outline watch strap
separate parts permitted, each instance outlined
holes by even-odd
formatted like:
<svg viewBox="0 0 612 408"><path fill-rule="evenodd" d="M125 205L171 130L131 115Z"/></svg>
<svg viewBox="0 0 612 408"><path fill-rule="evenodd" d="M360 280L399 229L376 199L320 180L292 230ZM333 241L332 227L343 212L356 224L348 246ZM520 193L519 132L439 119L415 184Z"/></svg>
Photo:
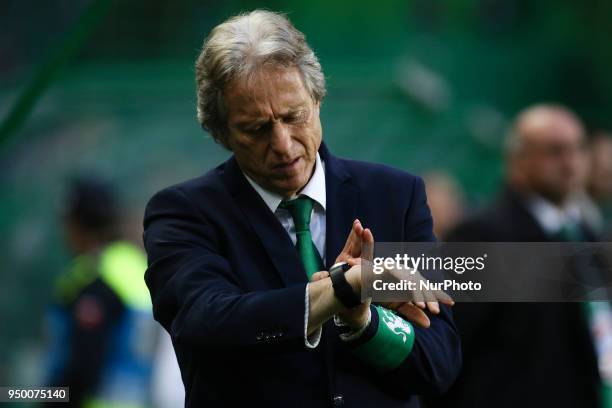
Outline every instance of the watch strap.
<svg viewBox="0 0 612 408"><path fill-rule="evenodd" d="M348 308L354 308L362 303L359 295L356 294L351 286L346 279L345 274L351 267L347 262L341 262L343 263L338 263L331 267L329 271L330 276L335 295L344 306Z"/></svg>

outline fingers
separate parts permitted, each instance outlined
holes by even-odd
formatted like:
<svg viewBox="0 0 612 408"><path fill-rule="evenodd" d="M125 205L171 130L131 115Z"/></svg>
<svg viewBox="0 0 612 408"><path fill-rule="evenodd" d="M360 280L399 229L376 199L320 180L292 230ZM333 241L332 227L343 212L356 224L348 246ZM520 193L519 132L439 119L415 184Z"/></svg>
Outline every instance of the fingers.
<svg viewBox="0 0 612 408"><path fill-rule="evenodd" d="M361 236L363 242L374 244L374 238L372 233L370 229L369 228L365 228L362 233Z"/></svg>
<svg viewBox="0 0 612 408"><path fill-rule="evenodd" d="M426 290L425 292L424 290L424 295L427 309L431 312L435 314L439 314L439 309L438 300L434 291Z"/></svg>
<svg viewBox="0 0 612 408"><path fill-rule="evenodd" d="M366 227L363 231L361 235L361 250L360 257L369 260L373 260L374 246L374 238L372 233L370 229Z"/></svg>
<svg viewBox="0 0 612 408"><path fill-rule="evenodd" d="M440 310L438 302L434 301L431 301L427 302L427 307L430 312L434 314L439 314L440 312Z"/></svg>
<svg viewBox="0 0 612 408"><path fill-rule="evenodd" d="M431 324L430 320L423 310L411 303L403 303L396 311L407 320L423 328L429 328Z"/></svg>
<svg viewBox="0 0 612 408"><path fill-rule="evenodd" d="M454 301L451 296L442 290L415 289L409 292L409 300L417 307L423 310L427 309L434 314L440 314L440 309L439 304L441 303L450 306L454 306ZM410 273L395 269L389 269L385 271L391 274L391 276L400 279L409 279L417 284L416 286L420 288L419 282L425 278L417 271Z"/></svg>
<svg viewBox="0 0 612 408"><path fill-rule="evenodd" d="M427 309L434 314L439 314L440 312L439 301L450 306L452 306L454 303L450 297L443 292L438 291L447 296L445 298L440 294L436 292L424 291L425 292L418 291L413 294L414 301L413 302L415 306L423 310ZM450 299L449 302L446 298Z"/></svg>
<svg viewBox="0 0 612 408"><path fill-rule="evenodd" d="M363 232L363 227L359 219L355 219L353 223L353 229L359 238L361 236Z"/></svg>
<svg viewBox="0 0 612 408"><path fill-rule="evenodd" d="M364 228L359 219L354 219L351 229L344 246L340 254L336 259L336 262L347 262L352 266L360 263L356 260L362 258L370 260L373 260L374 244L374 238L370 229Z"/></svg>
<svg viewBox="0 0 612 408"><path fill-rule="evenodd" d="M449 306L453 306L455 303L451 296L446 293L446 292L439 290L436 291L436 296L439 301L440 302Z"/></svg>
<svg viewBox="0 0 612 408"><path fill-rule="evenodd" d="M344 246L341 252L336 259L336 262L349 262L349 258L356 258L360 257L361 253L361 244L363 229L361 223L358 219L354 219L351 229L347 238Z"/></svg>
<svg viewBox="0 0 612 408"><path fill-rule="evenodd" d="M410 304L414 307L424 310L426 309L430 311L431 313L435 314L439 314L440 310L438 302L419 302L419 304L415 304L412 302L389 302L385 303L380 304L386 308L392 310L398 311L399 310L406 305Z"/></svg>
<svg viewBox="0 0 612 408"><path fill-rule="evenodd" d="M351 247L349 251L350 256L355 258L361 256L362 250L362 235L364 231L363 227L360 221L357 218L353 223L351 234L353 238L353 242Z"/></svg>
<svg viewBox="0 0 612 408"><path fill-rule="evenodd" d="M426 309L426 305L425 301L426 301L423 291L419 290L412 290L414 291L410 292L410 297L413 303L418 307L422 309Z"/></svg>
<svg viewBox="0 0 612 408"><path fill-rule="evenodd" d="M314 282L325 278L329 276L329 272L327 271L320 271L314 273L311 278L311 282Z"/></svg>
<svg viewBox="0 0 612 408"><path fill-rule="evenodd" d="M387 303L380 304L387 309L394 310L410 321L424 328L430 327L431 322L425 311L427 310L433 314L440 314L439 302L387 302Z"/></svg>

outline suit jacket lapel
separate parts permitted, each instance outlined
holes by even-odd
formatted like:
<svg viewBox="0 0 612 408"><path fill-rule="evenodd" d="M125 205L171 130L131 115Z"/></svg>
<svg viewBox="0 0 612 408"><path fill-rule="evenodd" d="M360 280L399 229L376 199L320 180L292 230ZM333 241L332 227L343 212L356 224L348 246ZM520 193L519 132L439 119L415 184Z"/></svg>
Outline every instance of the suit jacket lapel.
<svg viewBox="0 0 612 408"><path fill-rule="evenodd" d="M342 162L337 158L330 154L325 144L322 142L319 153L325 165L326 189L326 266L328 270L334 263L337 256L343 247L354 220L357 216L358 212L358 204L360 200L358 193L349 173Z"/></svg>
<svg viewBox="0 0 612 408"><path fill-rule="evenodd" d="M226 162L222 176L231 193L234 197L237 206L241 209L270 258L285 286L290 286L306 282L307 276L294 245L284 228L259 195L246 180L234 157Z"/></svg>

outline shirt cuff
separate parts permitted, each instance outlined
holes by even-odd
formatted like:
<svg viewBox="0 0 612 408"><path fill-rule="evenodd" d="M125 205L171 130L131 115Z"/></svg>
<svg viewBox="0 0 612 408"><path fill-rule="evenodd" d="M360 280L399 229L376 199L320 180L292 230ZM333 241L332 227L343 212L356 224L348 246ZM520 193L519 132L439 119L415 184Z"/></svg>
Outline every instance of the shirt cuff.
<svg viewBox="0 0 612 408"><path fill-rule="evenodd" d="M312 349L316 348L319 344L321 339L322 333L322 326L315 330L312 334L308 335L308 330L309 308L309 288L310 284L307 283L305 293L305 302L304 325L304 336L305 346Z"/></svg>
<svg viewBox="0 0 612 408"><path fill-rule="evenodd" d="M346 332L340 333L341 340L348 342L357 339L362 336L371 323L372 318L372 314L370 308L368 308L368 316L366 321L363 326L356 330L352 330L350 329ZM342 329L346 329L349 325L341 319L338 315L334 315L334 324L338 327Z"/></svg>

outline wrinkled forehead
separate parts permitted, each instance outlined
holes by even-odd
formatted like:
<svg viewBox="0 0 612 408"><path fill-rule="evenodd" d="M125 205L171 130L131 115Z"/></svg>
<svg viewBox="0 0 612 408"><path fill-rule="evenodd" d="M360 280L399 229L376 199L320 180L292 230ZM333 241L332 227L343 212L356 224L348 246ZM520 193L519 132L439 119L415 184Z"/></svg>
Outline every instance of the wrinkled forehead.
<svg viewBox="0 0 612 408"><path fill-rule="evenodd" d="M309 105L313 101L305 86L301 73L297 67L266 66L249 74L236 79L226 86L224 94L224 100L228 114L228 119L239 117L246 117L276 114L280 114Z"/></svg>

